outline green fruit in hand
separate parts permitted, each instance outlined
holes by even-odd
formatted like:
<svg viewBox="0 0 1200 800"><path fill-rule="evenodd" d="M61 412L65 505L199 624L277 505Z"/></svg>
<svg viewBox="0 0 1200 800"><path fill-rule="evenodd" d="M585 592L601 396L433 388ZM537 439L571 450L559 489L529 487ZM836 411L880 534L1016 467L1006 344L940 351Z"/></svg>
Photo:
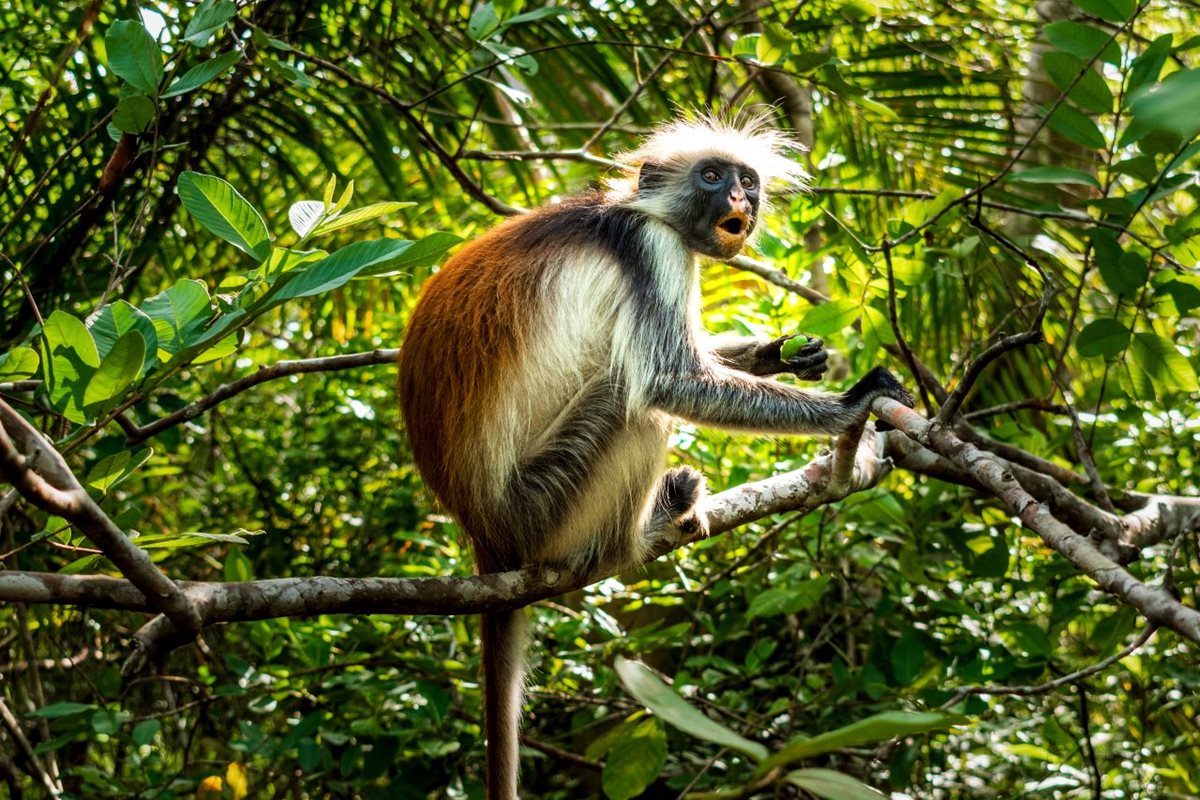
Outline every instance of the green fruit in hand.
<svg viewBox="0 0 1200 800"><path fill-rule="evenodd" d="M789 361L799 355L800 351L809 341L808 337L801 335L796 335L784 342L781 347L780 358L783 361Z"/></svg>

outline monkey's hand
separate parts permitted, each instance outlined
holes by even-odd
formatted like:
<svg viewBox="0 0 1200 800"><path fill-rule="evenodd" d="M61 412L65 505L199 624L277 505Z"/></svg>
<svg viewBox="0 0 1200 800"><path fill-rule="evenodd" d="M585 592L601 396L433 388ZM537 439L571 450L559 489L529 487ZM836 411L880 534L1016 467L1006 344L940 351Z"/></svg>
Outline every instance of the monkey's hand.
<svg viewBox="0 0 1200 800"><path fill-rule="evenodd" d="M812 381L820 380L828 369L828 353L824 348L823 340L812 337L798 347L787 347L786 343L797 338L793 334L775 340L765 345L759 356L764 360L770 359L779 365L777 371L791 373L801 380Z"/></svg>
<svg viewBox="0 0 1200 800"><path fill-rule="evenodd" d="M877 397L889 397L910 408L915 408L915 401L912 395L893 374L882 366L878 366L870 371L844 394L845 402L850 405L856 405L864 409L864 419L867 412L866 407ZM892 426L880 420L876 424L876 431L890 430Z"/></svg>

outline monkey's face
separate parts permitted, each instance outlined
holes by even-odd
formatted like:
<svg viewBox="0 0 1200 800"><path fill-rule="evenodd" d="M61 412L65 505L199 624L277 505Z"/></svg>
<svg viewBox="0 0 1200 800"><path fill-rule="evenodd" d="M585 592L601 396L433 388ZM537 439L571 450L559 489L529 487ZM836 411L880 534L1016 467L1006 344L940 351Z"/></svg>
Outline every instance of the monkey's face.
<svg viewBox="0 0 1200 800"><path fill-rule="evenodd" d="M726 259L734 257L740 252L756 225L760 196L759 175L748 166L718 157L710 157L697 162L691 174L690 208L684 217L687 227L683 232L690 250L716 258Z"/></svg>

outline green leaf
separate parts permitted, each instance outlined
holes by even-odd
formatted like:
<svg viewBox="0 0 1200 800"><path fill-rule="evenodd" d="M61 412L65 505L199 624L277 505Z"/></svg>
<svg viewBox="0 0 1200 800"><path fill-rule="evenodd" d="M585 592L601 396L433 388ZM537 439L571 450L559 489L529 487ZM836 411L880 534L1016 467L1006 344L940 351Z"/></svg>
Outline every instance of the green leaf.
<svg viewBox="0 0 1200 800"><path fill-rule="evenodd" d="M1133 13L1136 7L1136 0L1075 0L1076 5L1090 15L1110 22L1121 23L1128 19Z"/></svg>
<svg viewBox="0 0 1200 800"><path fill-rule="evenodd" d="M223 568L225 582L245 582L253 579L253 571L249 560L241 550L236 548L231 548L226 555Z"/></svg>
<svg viewBox="0 0 1200 800"><path fill-rule="evenodd" d="M28 379L37 373L40 362L36 351L28 347L16 347L0 356L0 381L11 381Z"/></svg>
<svg viewBox="0 0 1200 800"><path fill-rule="evenodd" d="M1193 309L1200 307L1200 278L1194 276L1180 275L1176 279L1167 281L1161 284L1156 291L1170 296L1174 302L1177 312L1182 315L1187 314ZM3 371L3 366L0 364L0 375Z"/></svg>
<svg viewBox="0 0 1200 800"><path fill-rule="evenodd" d="M1135 122L1149 130L1169 133L1187 140L1200 133L1200 68L1173 73L1160 83L1143 87L1131 95L1130 108Z"/></svg>
<svg viewBox="0 0 1200 800"><path fill-rule="evenodd" d="M763 26L763 34L757 39L755 55L758 62L765 65L773 65L781 62L788 58L795 44L794 39L781 25L769 23Z"/></svg>
<svg viewBox="0 0 1200 800"><path fill-rule="evenodd" d="M787 782L825 800L886 800L886 795L848 775L824 768L812 768L790 772L785 778Z"/></svg>
<svg viewBox="0 0 1200 800"><path fill-rule="evenodd" d="M148 95L155 95L163 75L162 54L158 45L139 20L118 20L112 24L105 36L105 46L111 71L131 86Z"/></svg>
<svg viewBox="0 0 1200 800"><path fill-rule="evenodd" d="M570 9L564 8L548 7L544 7L515 15L505 20L502 24L503 28L527 23L540 20L549 17L567 15L571 13Z"/></svg>
<svg viewBox="0 0 1200 800"><path fill-rule="evenodd" d="M415 206L414 202L383 202L365 206L324 221L318 224L312 234L314 236L319 236L385 215L404 208Z"/></svg>
<svg viewBox="0 0 1200 800"><path fill-rule="evenodd" d="M211 301L205 284L197 280L185 279L161 293L142 302L141 310L153 320L158 339L158 346L170 354L179 352L203 335L205 325L212 315Z"/></svg>
<svg viewBox="0 0 1200 800"><path fill-rule="evenodd" d="M105 457L88 471L84 484L105 494L113 487L125 479L148 460L153 454L153 450L147 447L135 452L123 450Z"/></svg>
<svg viewBox="0 0 1200 800"><path fill-rule="evenodd" d="M887 316L882 311L870 306L864 306L862 310L863 314L863 331L865 336L871 337L880 344L887 345L896 344L896 338Z"/></svg>
<svg viewBox="0 0 1200 800"><path fill-rule="evenodd" d="M758 43L762 38L762 34L758 33L741 34L734 43L732 50L732 57L742 60L757 60Z"/></svg>
<svg viewBox="0 0 1200 800"><path fill-rule="evenodd" d="M1047 52L1043 58L1043 63L1048 73L1059 89L1066 92L1070 86L1068 97L1083 109L1103 114L1112 112L1114 105L1114 98L1105 80L1094 68L1086 66L1084 61L1077 57L1066 53L1056 52Z"/></svg>
<svg viewBox="0 0 1200 800"><path fill-rule="evenodd" d="M485 2L472 13L468 23L468 35L474 40L479 41L489 36L499 28L500 21L493 2Z"/></svg>
<svg viewBox="0 0 1200 800"><path fill-rule="evenodd" d="M95 734L110 735L117 733L123 723L130 716L127 712L105 709L97 710L90 718L89 724Z"/></svg>
<svg viewBox="0 0 1200 800"><path fill-rule="evenodd" d="M1072 21L1058 21L1045 26L1043 32L1047 39L1053 46L1062 51L1089 61L1097 52L1102 52L1101 59L1105 62L1119 66L1121 62L1121 49L1117 42L1104 31L1090 25Z"/></svg>
<svg viewBox="0 0 1200 800"><path fill-rule="evenodd" d="M277 304L286 300L310 296L329 291L346 283L358 273L368 267L380 265L397 257L411 247L412 242L396 239L358 241L345 247L304 269L283 273L270 295L272 304Z"/></svg>
<svg viewBox="0 0 1200 800"><path fill-rule="evenodd" d="M1126 88L1127 95L1125 101L1126 106L1135 92L1141 88L1158 80L1160 72L1171 52L1172 34L1168 33L1158 37L1133 61L1130 67Z"/></svg>
<svg viewBox="0 0 1200 800"><path fill-rule="evenodd" d="M812 307L800 320L797 327L820 337L842 332L851 327L860 313L860 305L857 301L850 299L835 300Z"/></svg>
<svg viewBox="0 0 1200 800"><path fill-rule="evenodd" d="M122 133L139 134L147 129L155 117L156 113L156 107L153 101L142 95L131 95L123 98L119 101L112 118L112 122Z"/></svg>
<svg viewBox="0 0 1200 800"><path fill-rule="evenodd" d="M610 749L601 775L604 794L610 800L628 800L639 796L658 776L665 765L667 752L665 733L659 720L654 718L647 718L626 732Z"/></svg>
<svg viewBox="0 0 1200 800"><path fill-rule="evenodd" d="M755 594L747 611L747 618L771 616L782 614L791 614L811 608L817 604L823 596L829 584L829 576L820 576L816 578L799 581L785 587L774 588Z"/></svg>
<svg viewBox="0 0 1200 800"><path fill-rule="evenodd" d="M1011 182L1019 182L1035 184L1050 184L1054 185L1067 184L1074 184L1085 185L1099 188L1100 184L1096 177L1080 170L1065 167L1047 166L1029 168L1013 174L1007 179Z"/></svg>
<svg viewBox="0 0 1200 800"><path fill-rule="evenodd" d="M182 76L171 83L163 94L162 98L169 98L189 92L216 78L231 68L242 56L241 51L233 50L216 56L190 69Z"/></svg>
<svg viewBox="0 0 1200 800"><path fill-rule="evenodd" d="M1182 355L1172 343L1164 338L1152 333L1138 333L1133 336L1130 352L1134 363L1141 369L1156 388L1189 392L1200 391L1196 373L1186 357Z"/></svg>
<svg viewBox="0 0 1200 800"><path fill-rule="evenodd" d="M1103 149L1107 144L1104 136L1094 121L1087 116L1065 104L1061 104L1049 118L1048 123L1050 128L1072 142L1091 149Z"/></svg>
<svg viewBox="0 0 1200 800"><path fill-rule="evenodd" d="M229 21L236 13L236 7L233 0L204 0L197 8L184 33L184 41L199 47L203 47L212 35Z"/></svg>
<svg viewBox="0 0 1200 800"><path fill-rule="evenodd" d="M309 237L320 223L327 215L325 203L320 201L302 200L292 204L288 213L289 222L296 234L302 239Z"/></svg>
<svg viewBox="0 0 1200 800"><path fill-rule="evenodd" d="M152 719L138 723L133 729L131 733L131 738L134 743L139 746L149 745L157 735L161 727L161 721Z"/></svg>
<svg viewBox="0 0 1200 800"><path fill-rule="evenodd" d="M195 365L201 365L214 362L235 353L239 344L238 335L234 333L219 339L215 343L201 351L192 358L191 363ZM206 335L205 340L211 338Z"/></svg>
<svg viewBox="0 0 1200 800"><path fill-rule="evenodd" d="M750 741L707 717L681 698L652 671L642 663L617 656L615 667L619 677L626 689L639 701L669 724L691 735L743 753L757 762L767 757L768 751L760 744Z"/></svg>
<svg viewBox="0 0 1200 800"><path fill-rule="evenodd" d="M907 686L919 675L923 666L925 650L921 640L913 631L909 630L893 645L890 657L894 678L899 685Z"/></svg>
<svg viewBox="0 0 1200 800"><path fill-rule="evenodd" d="M72 421L82 423L86 418L83 412L85 388L100 364L100 360L95 343L83 322L61 310L56 310L46 321L43 330L43 344L42 362L46 387L52 407L59 411Z"/></svg>
<svg viewBox="0 0 1200 800"><path fill-rule="evenodd" d="M142 375L155 363L158 344L158 338L153 320L145 313L123 300L119 300L114 303L105 305L100 312L89 324L89 329L96 344L100 358L107 356L118 339L131 330L136 330L146 342L145 362L142 366Z"/></svg>
<svg viewBox="0 0 1200 800"><path fill-rule="evenodd" d="M84 407L90 414L98 414L115 404L140 375L146 356L146 342L138 331L130 330L119 338L94 374L88 382L84 395Z"/></svg>
<svg viewBox="0 0 1200 800"><path fill-rule="evenodd" d="M1093 321L1080 332L1075 345L1077 352L1084 357L1113 357L1121 353L1129 343L1130 331L1125 325L1114 319L1105 318Z"/></svg>
<svg viewBox="0 0 1200 800"><path fill-rule="evenodd" d="M1149 276L1148 264L1145 259L1140 253L1133 251L1121 253L1120 258L1116 261L1097 259L1099 269L1104 282L1112 292L1125 297L1129 297L1136 293L1145 283Z"/></svg>
<svg viewBox="0 0 1200 800"><path fill-rule="evenodd" d="M433 265L440 260L448 248L461 241L461 237L449 232L434 232L406 248L393 260L382 266L365 269L359 273L359 277L380 277L408 272Z"/></svg>
<svg viewBox="0 0 1200 800"><path fill-rule="evenodd" d="M263 219L250 203L243 198L231 184L217 177L185 170L179 177L177 191L184 206L201 226L260 261L267 257L270 247L270 238Z"/></svg>
<svg viewBox="0 0 1200 800"><path fill-rule="evenodd" d="M814 737L794 740L783 749L760 764L756 773L761 774L777 766L843 748L852 747L902 736L909 736L947 728L964 723L964 717L938 712L917 712L891 711L877 714L855 723Z"/></svg>
<svg viewBox="0 0 1200 800"><path fill-rule="evenodd" d="M58 702L32 711L26 716L31 717L52 719L78 715L95 709L94 705L75 702Z"/></svg>

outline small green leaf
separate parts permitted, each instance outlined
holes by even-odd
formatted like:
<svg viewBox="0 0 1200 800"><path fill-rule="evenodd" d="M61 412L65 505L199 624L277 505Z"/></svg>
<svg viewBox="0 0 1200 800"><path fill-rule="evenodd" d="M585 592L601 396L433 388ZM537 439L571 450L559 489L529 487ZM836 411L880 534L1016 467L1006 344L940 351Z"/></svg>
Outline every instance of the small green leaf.
<svg viewBox="0 0 1200 800"><path fill-rule="evenodd" d="M118 20L112 24L105 36L105 46L111 71L131 86L148 95L155 95L163 75L162 54L158 45L139 20Z"/></svg>
<svg viewBox="0 0 1200 800"><path fill-rule="evenodd" d="M205 284L199 280L185 279L161 293L142 302L141 309L153 322L158 340L158 346L170 354L179 352L203 335L205 325L212 315L211 301Z"/></svg>
<svg viewBox="0 0 1200 800"><path fill-rule="evenodd" d="M1194 276L1180 275L1175 279L1164 282L1157 288L1157 292L1169 295L1174 302L1177 312L1182 315L1187 314L1193 309L1200 308L1200 279ZM4 366L0 365L0 374Z"/></svg>
<svg viewBox="0 0 1200 800"><path fill-rule="evenodd" d="M229 70L242 56L241 51L233 50L212 58L190 69L182 76L171 83L163 94L162 98L169 98L189 92L207 83Z"/></svg>
<svg viewBox="0 0 1200 800"><path fill-rule="evenodd" d="M397 257L383 265L362 270L357 277L381 277L409 272L435 264L442 258L448 248L461 241L461 237L449 232L434 232L403 250Z"/></svg>
<svg viewBox="0 0 1200 800"><path fill-rule="evenodd" d="M655 718L648 718L626 732L609 750L601 776L603 791L608 800L630 800L639 796L658 776L665 765L667 753L666 737L660 721Z"/></svg>
<svg viewBox="0 0 1200 800"><path fill-rule="evenodd" d="M36 351L28 347L16 347L0 356L0 381L11 381L28 379L37 373L40 362Z"/></svg>
<svg viewBox="0 0 1200 800"><path fill-rule="evenodd" d="M1103 114L1112 112L1114 107L1114 97L1103 77L1092 67L1087 66L1083 60L1070 54L1058 52L1049 52L1044 55L1043 62L1048 74L1061 91L1067 92L1070 99L1083 109Z"/></svg>
<svg viewBox="0 0 1200 800"><path fill-rule="evenodd" d="M214 343L193 356L191 363L195 365L201 365L214 362L224 358L236 352L239 343L238 335L234 333L219 339Z"/></svg>
<svg viewBox="0 0 1200 800"><path fill-rule="evenodd" d="M131 733L131 738L134 743L139 746L149 745L157 735L161 727L161 721L152 719L138 723L133 729Z"/></svg>
<svg viewBox="0 0 1200 800"><path fill-rule="evenodd" d="M1135 123L1150 130L1169 133L1189 140L1200 132L1200 68L1173 73L1160 83L1143 87L1131 95L1130 107Z"/></svg>
<svg viewBox="0 0 1200 800"><path fill-rule="evenodd" d="M783 749L760 764L756 773L761 774L777 766L844 748L852 747L902 736L909 736L948 728L965 722L964 717L938 712L919 712L891 711L877 714L860 721L811 738L802 738L794 740Z"/></svg>
<svg viewBox="0 0 1200 800"><path fill-rule="evenodd" d="M127 712L105 709L101 709L92 714L89 721L92 730L95 734L110 735L117 733L120 729L122 724L129 716Z"/></svg>
<svg viewBox="0 0 1200 800"><path fill-rule="evenodd" d="M1120 23L1126 21L1133 13L1136 7L1136 0L1075 0L1076 5L1090 15L1111 22Z"/></svg>
<svg viewBox="0 0 1200 800"><path fill-rule="evenodd" d="M99 356L104 359L120 337L131 330L136 330L146 342L145 362L142 367L142 375L155 363L157 348L157 334L153 320L145 313L123 300L119 300L103 307L98 315L90 321L89 330L96 343Z"/></svg>
<svg viewBox="0 0 1200 800"><path fill-rule="evenodd" d="M260 261L267 257L270 247L270 239L265 223L257 211L231 184L217 177L185 170L179 177L177 189L181 202L201 226Z"/></svg>
<svg viewBox="0 0 1200 800"><path fill-rule="evenodd" d="M642 663L618 656L615 667L619 677L626 688L633 696L669 724L691 735L743 753L756 761L766 758L768 754L766 748L741 736L712 720L681 698L652 671Z"/></svg>
<svg viewBox="0 0 1200 800"><path fill-rule="evenodd" d="M1131 64L1127 81L1126 90L1127 95L1125 103L1142 87L1153 83L1158 80L1159 75L1171 52L1172 34L1168 33L1160 36L1153 41Z"/></svg>
<svg viewBox="0 0 1200 800"><path fill-rule="evenodd" d="M777 24L769 23L763 26L763 34L757 39L755 55L758 62L765 65L773 65L781 62L788 58L795 44L794 39L785 28Z"/></svg>
<svg viewBox="0 0 1200 800"><path fill-rule="evenodd" d="M886 800L886 795L850 776L829 769L819 768L811 768L788 773L785 780L789 783L825 800Z"/></svg>
<svg viewBox="0 0 1200 800"><path fill-rule="evenodd" d="M1020 171L1011 175L1008 180L1012 182L1059 185L1064 184L1072 184L1085 185L1099 188L1100 184L1096 177L1080 170L1065 167L1047 166L1041 166Z"/></svg>
<svg viewBox="0 0 1200 800"><path fill-rule="evenodd" d="M225 582L241 582L253 580L253 572L250 562L243 552L237 548L231 548L226 555L223 569Z"/></svg>
<svg viewBox="0 0 1200 800"><path fill-rule="evenodd" d="M1135 251L1129 251L1121 254L1120 258L1116 261L1097 259L1099 269L1104 282L1112 292L1125 297L1129 297L1136 293L1145 283L1149 276L1148 264L1143 256Z"/></svg>
<svg viewBox="0 0 1200 800"><path fill-rule="evenodd" d="M319 236L389 214L401 209L416 205L412 202L382 202L365 206L319 223L313 232L311 236Z"/></svg>
<svg viewBox="0 0 1200 800"><path fill-rule="evenodd" d="M817 336L824 336L842 332L851 327L860 313L860 305L857 301L850 299L840 299L817 305L808 310L796 326Z"/></svg>
<svg viewBox="0 0 1200 800"><path fill-rule="evenodd" d="M1130 350L1133 361L1153 383L1156 388L1189 392L1200 391L1200 384L1195 371L1184 355L1169 341L1153 333L1139 333L1134 335Z"/></svg>
<svg viewBox="0 0 1200 800"><path fill-rule="evenodd" d="M129 476L147 461L153 454L153 450L147 447L135 452L123 450L105 457L89 470L84 481L85 485L96 489L102 493L106 493L113 487Z"/></svg>
<svg viewBox="0 0 1200 800"><path fill-rule="evenodd" d="M769 589L755 594L746 613L748 618L772 616L783 614L793 614L814 607L824 595L828 587L829 576L820 576L816 578L798 581L787 586Z"/></svg>
<svg viewBox="0 0 1200 800"><path fill-rule="evenodd" d="M740 35L734 43L732 50L732 56L740 60L757 60L758 44L762 36L759 32Z"/></svg>
<svg viewBox="0 0 1200 800"><path fill-rule="evenodd" d="M356 242L345 247L304 269L284 273L272 289L271 302L277 304L286 300L310 296L329 291L344 284L364 269L386 263L398 257L411 246L412 242L396 239L382 239Z"/></svg>
<svg viewBox="0 0 1200 800"><path fill-rule="evenodd" d="M122 133L140 134L148 128L156 115L156 107L153 101L142 95L129 95L120 100L113 114L112 122Z"/></svg>
<svg viewBox="0 0 1200 800"><path fill-rule="evenodd" d="M890 658L894 678L899 685L907 686L919 675L923 667L925 650L921 640L913 631L909 630L896 642L891 651Z"/></svg>
<svg viewBox="0 0 1200 800"><path fill-rule="evenodd" d="M84 407L90 414L97 415L115 404L140 375L146 357L146 342L137 330L130 330L119 338L88 382L84 395Z"/></svg>
<svg viewBox="0 0 1200 800"><path fill-rule="evenodd" d="M52 406L72 421L80 423L86 420L83 410L85 388L100 364L100 360L95 343L83 322L63 311L57 309L46 321L42 334L42 363L46 388Z"/></svg>
<svg viewBox="0 0 1200 800"><path fill-rule="evenodd" d="M478 41L488 37L500 27L500 21L493 2L485 2L472 13L468 23L468 34L473 40Z"/></svg>
<svg viewBox="0 0 1200 800"><path fill-rule="evenodd" d="M185 31L184 40L198 47L206 45L210 37L236 15L236 7L233 0L204 0L197 8Z"/></svg>
<svg viewBox="0 0 1200 800"><path fill-rule="evenodd" d="M94 705L66 701L48 705L30 712L27 716L31 717L52 719L78 715L95 709Z"/></svg>
<svg viewBox="0 0 1200 800"><path fill-rule="evenodd" d="M1121 62L1121 50L1116 41L1105 32L1093 26L1073 21L1058 21L1045 26L1043 32L1049 42L1059 50L1089 61L1098 52L1102 51L1101 60L1119 66Z"/></svg>
<svg viewBox="0 0 1200 800"><path fill-rule="evenodd" d="M1091 149L1103 149L1106 145L1105 137L1093 120L1087 116L1063 103L1055 111L1048 120L1049 127L1072 142Z"/></svg>
<svg viewBox="0 0 1200 800"><path fill-rule="evenodd" d="M1075 345L1077 352L1085 358L1098 357L1111 358L1121 353L1129 343L1130 331L1125 325L1114 319L1106 318L1093 321L1080 332Z"/></svg>

